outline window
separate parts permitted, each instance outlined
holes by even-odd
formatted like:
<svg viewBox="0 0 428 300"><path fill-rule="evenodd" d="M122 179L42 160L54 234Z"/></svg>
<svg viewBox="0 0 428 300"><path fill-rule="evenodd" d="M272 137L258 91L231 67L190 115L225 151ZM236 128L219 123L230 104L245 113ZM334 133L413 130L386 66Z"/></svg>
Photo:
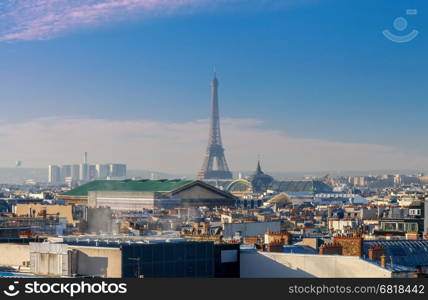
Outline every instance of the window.
<svg viewBox="0 0 428 300"><path fill-rule="evenodd" d="M417 223L407 223L405 227L406 227L406 230L404 231L409 232L416 232L418 231L418 227Z"/></svg>
<svg viewBox="0 0 428 300"><path fill-rule="evenodd" d="M383 223L385 231L386 230L391 231L391 230L393 231L397 230L397 224L395 223Z"/></svg>
<svg viewBox="0 0 428 300"><path fill-rule="evenodd" d="M421 214L421 209L409 209L409 215L412 216L420 216Z"/></svg>

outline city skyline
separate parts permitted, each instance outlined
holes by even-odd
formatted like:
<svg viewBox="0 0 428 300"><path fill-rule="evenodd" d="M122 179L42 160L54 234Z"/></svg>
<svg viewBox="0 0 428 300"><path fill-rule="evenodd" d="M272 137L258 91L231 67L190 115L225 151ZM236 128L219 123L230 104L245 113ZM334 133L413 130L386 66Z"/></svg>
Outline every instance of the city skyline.
<svg viewBox="0 0 428 300"><path fill-rule="evenodd" d="M213 65L217 68L223 86L220 92L223 139L231 171L251 170L260 154L266 171L372 170L377 169L428 169L427 144L423 137L427 128L424 119L426 89L424 83L428 68L424 53L427 43L424 31L428 26L423 14L427 5L420 1L395 2L379 1L375 5L367 1L341 3L337 1L282 1L274 8L259 1L220 1L215 5L206 6L205 1L174 1L167 13L159 13L167 4L163 1L152 1L154 6L148 7L146 1L90 1L94 4L102 2L110 3L103 10L114 22L107 26L98 15L87 16L81 6L65 5L66 1L56 1L55 11L39 2L39 11L14 19L14 13L23 7L8 5L0 6L0 20L7 30L0 33L0 49L5 67L0 72L0 77L4 83L1 104L9 109L1 118L0 135L5 146L0 151L0 167L14 166L17 160L22 160L25 167L44 167L51 162L62 164L78 158L83 150L89 151L101 161L122 161L133 169L157 170L161 172L196 174L200 167L208 130L209 102L209 83ZM404 15L407 8L418 9L419 15L408 17L409 28L417 28L421 33L413 42L396 45L382 36L382 29L391 28L394 18ZM59 10L80 15L81 26L71 19L46 24L51 30L36 33L23 30L30 24L39 24L48 15L58 15ZM132 21L122 20L123 9L133 9ZM132 7L126 8L124 3L134 3Z"/></svg>

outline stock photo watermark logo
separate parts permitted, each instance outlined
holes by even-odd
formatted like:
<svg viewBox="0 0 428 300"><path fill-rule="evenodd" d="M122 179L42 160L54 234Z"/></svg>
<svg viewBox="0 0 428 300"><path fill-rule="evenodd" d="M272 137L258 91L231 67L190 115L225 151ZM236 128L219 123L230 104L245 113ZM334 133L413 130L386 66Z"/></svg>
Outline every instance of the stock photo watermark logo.
<svg viewBox="0 0 428 300"><path fill-rule="evenodd" d="M21 291L25 294L61 294L73 297L79 294L127 294L127 283L108 283L103 281L98 283L92 283L81 281L82 282L64 283L49 283L36 281L25 283L21 289L19 289L19 281L14 281L13 284L8 285L7 289L3 290L3 292L6 296L13 297L18 295Z"/></svg>
<svg viewBox="0 0 428 300"><path fill-rule="evenodd" d="M419 31L414 29L409 32L410 33L404 34L395 34L393 33L389 30L385 30L384 29L383 34L385 37L393 42L398 43L405 43L409 42L413 40L419 35ZM393 26L395 30L398 33L404 33L404 32L408 27L408 22L406 18L402 17L397 17L393 22ZM416 9L407 9L406 11L406 15L411 16L417 15L417 13L418 13Z"/></svg>
<svg viewBox="0 0 428 300"><path fill-rule="evenodd" d="M20 283L18 281L14 281L14 283L7 286L9 287L5 290L2 292L7 296L12 297L16 296L21 292L17 289L17 285Z"/></svg>

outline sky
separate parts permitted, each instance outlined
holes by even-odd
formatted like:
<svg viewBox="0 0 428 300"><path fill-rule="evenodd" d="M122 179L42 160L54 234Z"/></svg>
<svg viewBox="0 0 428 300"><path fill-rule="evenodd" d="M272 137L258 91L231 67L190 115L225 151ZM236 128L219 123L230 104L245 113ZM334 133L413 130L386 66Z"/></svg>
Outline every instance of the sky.
<svg viewBox="0 0 428 300"><path fill-rule="evenodd" d="M220 105L223 141L227 161L233 171L253 170L259 154L266 172L296 171L405 169L428 170L427 112L428 44L428 3L424 0L127 0L3 0L0 4L0 167L14 166L16 160L23 160L23 167L46 167L49 163L62 164L81 162L83 151L89 151L91 162L126 162L130 169L145 169L173 173L197 173L201 165L208 138L210 83L215 67L220 83ZM406 36L417 30L417 37L405 43L397 43L383 35L384 29L398 36Z"/></svg>

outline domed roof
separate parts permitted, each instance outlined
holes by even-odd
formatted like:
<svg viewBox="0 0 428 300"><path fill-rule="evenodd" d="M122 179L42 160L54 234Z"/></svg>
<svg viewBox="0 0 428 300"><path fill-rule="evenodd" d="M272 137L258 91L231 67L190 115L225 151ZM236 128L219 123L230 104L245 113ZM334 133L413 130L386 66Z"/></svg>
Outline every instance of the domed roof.
<svg viewBox="0 0 428 300"><path fill-rule="evenodd" d="M290 196L285 193L280 193L276 195L266 202L273 204L279 204L290 203Z"/></svg>
<svg viewBox="0 0 428 300"><path fill-rule="evenodd" d="M252 184L248 180L242 179L239 179L232 181L226 188L227 191L232 193L235 192L252 192Z"/></svg>
<svg viewBox="0 0 428 300"><path fill-rule="evenodd" d="M262 192L266 190L267 190L270 185L274 180L271 176L264 173L261 168L260 161L258 161L256 171L250 178L251 183L253 187L254 192Z"/></svg>

